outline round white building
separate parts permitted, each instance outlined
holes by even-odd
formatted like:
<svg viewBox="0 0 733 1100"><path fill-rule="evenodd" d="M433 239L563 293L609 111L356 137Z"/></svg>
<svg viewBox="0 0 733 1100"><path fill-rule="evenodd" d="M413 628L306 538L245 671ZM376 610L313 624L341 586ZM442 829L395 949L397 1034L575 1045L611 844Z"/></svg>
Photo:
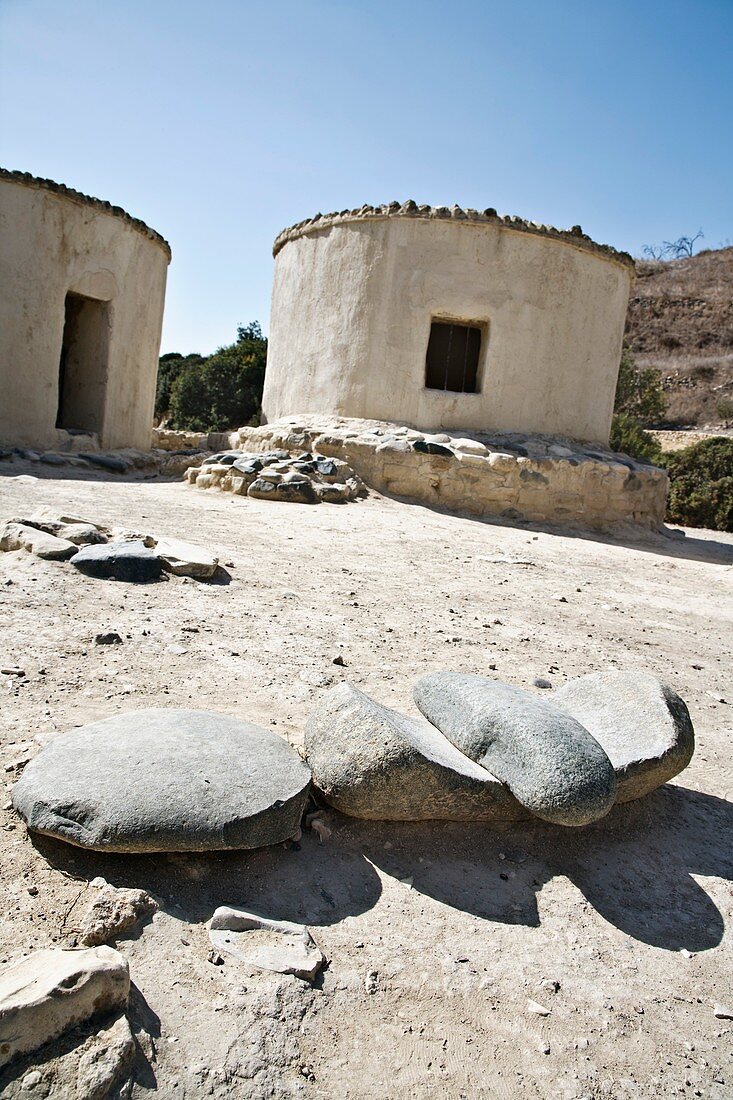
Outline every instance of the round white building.
<svg viewBox="0 0 733 1100"><path fill-rule="evenodd" d="M486 211L435 208L410 202L317 216L280 233L274 245L275 269L263 413L268 422L293 414L330 415L398 422L423 430L452 429L558 435L605 444L609 434L628 298L634 269L632 257L591 241L578 226L566 232Z"/></svg>
<svg viewBox="0 0 733 1100"><path fill-rule="evenodd" d="M84 445L110 448L130 446L150 449L158 359L170 247L160 235L121 209L50 181L0 169L0 382L4 398L0 403L0 442L36 447L67 449L79 434L90 438Z"/></svg>

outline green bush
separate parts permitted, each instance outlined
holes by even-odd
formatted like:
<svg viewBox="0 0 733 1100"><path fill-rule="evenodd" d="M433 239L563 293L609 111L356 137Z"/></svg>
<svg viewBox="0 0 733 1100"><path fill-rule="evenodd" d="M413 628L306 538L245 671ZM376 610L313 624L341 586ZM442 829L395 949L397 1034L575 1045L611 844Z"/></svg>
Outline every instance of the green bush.
<svg viewBox="0 0 733 1100"><path fill-rule="evenodd" d="M624 346L621 358L615 395L614 409L615 413L625 413L637 420L644 427L649 427L662 420L665 412L665 402L660 373L654 368L638 368L630 350Z"/></svg>
<svg viewBox="0 0 733 1100"><path fill-rule="evenodd" d="M174 382L183 369L189 366L201 364L205 361L204 357L196 353L185 356L179 353L167 353L160 358L157 380L155 408L155 417L159 420L170 416L171 390Z"/></svg>
<svg viewBox="0 0 733 1100"><path fill-rule="evenodd" d="M689 446L683 450L665 455L665 463L671 482L668 503L667 517L670 522L693 527L703 527L733 533L733 438L721 437L712 437Z"/></svg>
<svg viewBox="0 0 733 1100"><path fill-rule="evenodd" d="M716 410L721 419L726 420L733 419L733 398L729 397L722 397L717 401Z"/></svg>
<svg viewBox="0 0 733 1100"><path fill-rule="evenodd" d="M655 439L646 432L644 428L661 420L664 414L665 403L660 374L653 368L637 368L632 354L628 348L624 347L621 358L616 390L610 440L610 446L615 451L625 453L641 461L658 464L661 457L661 448Z"/></svg>
<svg viewBox="0 0 733 1100"><path fill-rule="evenodd" d="M613 416L610 437L610 446L613 451L626 454L640 461L656 465L660 463L662 456L661 446L655 438L642 428L638 420L627 413L618 413Z"/></svg>
<svg viewBox="0 0 733 1100"><path fill-rule="evenodd" d="M258 321L245 326L239 326L237 340L234 344L220 348L210 357L190 356L181 361L169 359L165 368L168 376L173 375L169 383L169 405L171 428L195 431L222 431L254 422L259 418L266 360L267 340L263 337Z"/></svg>

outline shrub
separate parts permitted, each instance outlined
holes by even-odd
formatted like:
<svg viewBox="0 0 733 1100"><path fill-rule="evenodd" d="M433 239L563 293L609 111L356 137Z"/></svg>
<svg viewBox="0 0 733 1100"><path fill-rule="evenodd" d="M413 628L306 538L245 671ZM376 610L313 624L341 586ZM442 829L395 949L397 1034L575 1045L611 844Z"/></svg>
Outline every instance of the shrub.
<svg viewBox="0 0 733 1100"><path fill-rule="evenodd" d="M157 381L155 407L155 417L159 420L168 417L170 413L171 391L174 382L183 369L189 366L200 364L205 361L204 357L196 353L185 356L179 353L169 353L160 357Z"/></svg>
<svg viewBox="0 0 733 1100"><path fill-rule="evenodd" d="M661 457L661 448L656 440L644 430L644 426L657 422L663 417L665 405L660 373L654 368L637 368L631 351L625 346L620 361L609 446L615 451L623 452L641 461L658 464Z"/></svg>
<svg viewBox="0 0 733 1100"><path fill-rule="evenodd" d="M640 461L658 465L661 459L662 451L661 446L655 438L642 428L639 422L627 413L618 413L613 416L610 437L610 448L616 452L622 452Z"/></svg>
<svg viewBox="0 0 733 1100"><path fill-rule="evenodd" d="M667 518L671 522L694 527L703 527L733 533L733 439L725 437L712 437L690 446L680 451L665 455L665 462L671 481L668 503Z"/></svg>
<svg viewBox="0 0 733 1100"><path fill-rule="evenodd" d="M647 427L659 422L664 417L665 403L660 372L654 368L638 368L630 350L624 346L621 358L615 395L614 409L615 413L626 413Z"/></svg>
<svg viewBox="0 0 733 1100"><path fill-rule="evenodd" d="M727 397L723 397L718 400L716 407L716 410L721 419L726 420L733 419L733 398Z"/></svg>
<svg viewBox="0 0 733 1100"><path fill-rule="evenodd" d="M237 340L234 344L220 348L208 358L190 357L180 365L170 386L170 408L172 428L196 431L222 431L247 424L259 416L264 379L267 343L257 321L245 326L239 326Z"/></svg>

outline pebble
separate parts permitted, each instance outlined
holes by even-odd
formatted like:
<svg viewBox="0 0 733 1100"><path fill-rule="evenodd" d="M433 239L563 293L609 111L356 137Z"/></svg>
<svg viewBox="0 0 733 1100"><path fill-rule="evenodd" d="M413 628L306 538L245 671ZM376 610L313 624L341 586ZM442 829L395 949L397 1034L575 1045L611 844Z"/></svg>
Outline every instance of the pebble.
<svg viewBox="0 0 733 1100"><path fill-rule="evenodd" d="M99 645L115 645L123 643L122 637L116 632L107 632L105 633L99 633L95 635L95 643Z"/></svg>

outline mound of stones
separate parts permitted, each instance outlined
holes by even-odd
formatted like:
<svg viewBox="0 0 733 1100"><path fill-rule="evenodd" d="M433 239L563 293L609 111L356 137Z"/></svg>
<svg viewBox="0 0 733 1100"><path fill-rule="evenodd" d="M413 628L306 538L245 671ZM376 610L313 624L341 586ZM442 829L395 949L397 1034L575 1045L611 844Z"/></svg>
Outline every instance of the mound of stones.
<svg viewBox="0 0 733 1100"><path fill-rule="evenodd" d="M181 709L154 709L129 712L82 726L52 738L25 769L12 794L13 805L31 830L86 848L112 852L193 851L257 848L287 840L297 832L310 786L310 771L294 750L275 733L221 714Z"/></svg>
<svg viewBox="0 0 733 1100"><path fill-rule="evenodd" d="M686 705L671 689L647 674L615 672L592 674L570 682L549 700L481 676L446 672L426 675L415 685L414 700L425 718L416 720L384 707L347 683L338 686L325 695L306 726L305 751L315 785L331 805L350 816L388 820L512 820L527 813L558 825L581 826L604 817L615 803L640 797L675 776L690 762L694 748L694 733Z"/></svg>
<svg viewBox="0 0 733 1100"><path fill-rule="evenodd" d="M82 573L92 577L137 582L156 580L163 571L204 580L213 578L219 566L219 559L202 548L182 540L166 538L158 539L147 533L143 534L123 528L111 528L74 516L41 509L26 517L11 519L0 530L0 551L25 550L41 558L49 560L67 560Z"/></svg>
<svg viewBox="0 0 733 1100"><path fill-rule="evenodd" d="M259 452L232 450L209 456L200 467L192 466L186 471L185 480L201 489L216 488L239 495L246 495L255 499L312 504L323 502L330 503L344 503L355 499L366 491L362 482L347 463L339 459L308 451L292 454L286 450L274 450Z"/></svg>

